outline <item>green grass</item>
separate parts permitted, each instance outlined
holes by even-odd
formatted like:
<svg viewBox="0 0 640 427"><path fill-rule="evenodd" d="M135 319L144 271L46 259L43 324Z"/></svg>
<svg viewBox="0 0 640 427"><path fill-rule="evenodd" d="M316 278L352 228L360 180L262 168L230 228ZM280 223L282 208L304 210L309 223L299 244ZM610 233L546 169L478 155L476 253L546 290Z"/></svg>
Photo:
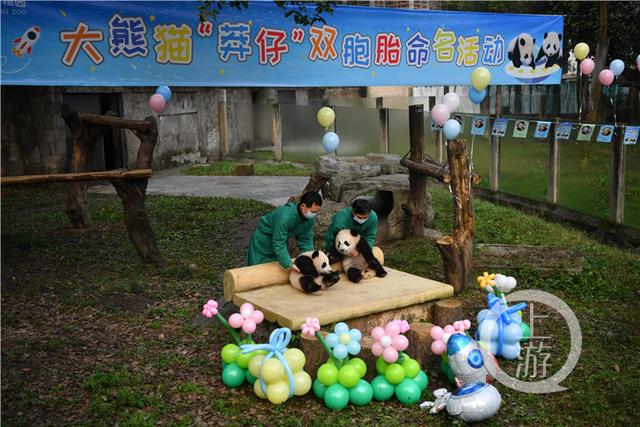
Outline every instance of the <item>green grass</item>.
<svg viewBox="0 0 640 427"><path fill-rule="evenodd" d="M259 162L257 161L253 163L254 167L254 175L261 176L307 176L314 172L314 166L307 164L284 162L279 163L273 162ZM205 175L209 176L213 175L218 176L234 175L234 169L236 165L245 162L239 161L230 161L226 160L210 164L193 166L185 168L180 171L182 175L196 175L201 176Z"/></svg>
<svg viewBox="0 0 640 427"><path fill-rule="evenodd" d="M3 190L2 195L2 425L191 425L200 423L222 425L376 425L449 425L453 420L444 415L431 417L415 407L406 407L392 401L333 413L312 396L299 397L278 407L258 399L248 387L230 390L220 384L220 362L216 355L229 338L221 328L202 328L193 325L206 299L222 297L222 272L243 264L245 254L233 245L237 228L251 217L267 212L270 206L257 202L224 198L147 197L147 205L154 230L167 265L160 269L142 263L126 235L118 197L91 194L89 200L93 224L87 232L70 232L64 212L64 186L53 186ZM577 367L565 382L566 392L547 395L522 394L498 385L504 400L499 413L488 425L633 425L640 416L635 398L640 394L638 351L640 347L638 292L640 280L640 258L639 253L602 245L580 231L512 209L475 200L477 227L475 242L553 246L581 254L585 259L582 274L573 274L560 269L544 272L527 263L507 273L518 278L518 289L542 289L562 298L577 314L583 332L583 350ZM441 258L435 245L427 240L406 240L384 246L387 262L393 268L440 280L444 277ZM152 298L156 305L142 314L127 312L103 303L103 296L114 293ZM448 234L452 226L452 204L450 194L440 187L433 187L435 227ZM460 296L470 319L485 305L485 295L473 286ZM554 318L549 320L554 337L553 363L561 360L568 347L568 337ZM429 392L446 384L434 360L427 368L430 379ZM515 363L502 362L503 369L512 371Z"/></svg>

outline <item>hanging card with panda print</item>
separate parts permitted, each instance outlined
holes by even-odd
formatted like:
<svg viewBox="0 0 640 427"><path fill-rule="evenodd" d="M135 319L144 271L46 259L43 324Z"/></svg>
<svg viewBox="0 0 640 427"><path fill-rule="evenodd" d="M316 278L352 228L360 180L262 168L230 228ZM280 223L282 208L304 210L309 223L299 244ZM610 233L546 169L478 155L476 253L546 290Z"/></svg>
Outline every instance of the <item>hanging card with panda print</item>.
<svg viewBox="0 0 640 427"><path fill-rule="evenodd" d="M634 145L637 143L640 127L638 126L629 126L625 128L624 140L624 144L627 145Z"/></svg>
<svg viewBox="0 0 640 427"><path fill-rule="evenodd" d="M595 127L595 125L589 124L584 124L579 127L577 138L577 141L590 141L594 131Z"/></svg>
<svg viewBox="0 0 640 427"><path fill-rule="evenodd" d="M612 125L603 125L600 127L600 131L597 138L597 142L607 143L611 143L613 135L615 131L615 127Z"/></svg>
<svg viewBox="0 0 640 427"><path fill-rule="evenodd" d="M499 118L494 121L491 133L492 136L504 137L506 135L508 120L504 118Z"/></svg>
<svg viewBox="0 0 640 427"><path fill-rule="evenodd" d="M471 134L476 135L483 136L485 132L487 120L487 116L474 116L472 122Z"/></svg>
<svg viewBox="0 0 640 427"><path fill-rule="evenodd" d="M529 121L523 120L516 120L514 127L513 133L513 137L516 138L526 138L527 136L529 125Z"/></svg>
<svg viewBox="0 0 640 427"><path fill-rule="evenodd" d="M549 121L538 121L536 125L536 129L534 135L535 138L543 139L547 139L549 131L551 126L551 122Z"/></svg>
<svg viewBox="0 0 640 427"><path fill-rule="evenodd" d="M572 128L572 124L568 122L562 122L564 123L559 123L556 129L555 135L557 139L568 140L570 137L571 132Z"/></svg>

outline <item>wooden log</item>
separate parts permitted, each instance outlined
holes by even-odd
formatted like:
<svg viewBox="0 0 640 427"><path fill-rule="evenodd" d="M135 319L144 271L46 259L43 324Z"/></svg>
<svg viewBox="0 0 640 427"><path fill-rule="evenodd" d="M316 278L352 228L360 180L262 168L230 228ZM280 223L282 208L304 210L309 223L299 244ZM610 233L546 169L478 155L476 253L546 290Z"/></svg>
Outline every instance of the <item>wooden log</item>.
<svg viewBox="0 0 640 427"><path fill-rule="evenodd" d="M459 320L463 320L464 316L462 308L462 303L456 299L444 299L435 302L434 306L433 323L441 327Z"/></svg>
<svg viewBox="0 0 640 427"><path fill-rule="evenodd" d="M321 190L330 179L330 176L317 172L315 172L310 175L309 181L304 189L301 194L301 195L309 191L320 192Z"/></svg>
<svg viewBox="0 0 640 427"><path fill-rule="evenodd" d="M276 103L272 105L272 133L273 137L274 157L276 161L282 161L283 152L282 147L282 128L280 106Z"/></svg>
<svg viewBox="0 0 640 427"><path fill-rule="evenodd" d="M410 191L408 204L403 206L403 208L407 214L406 224L408 237L413 238L424 236L425 209L424 209L426 193L427 176L410 169L409 172L409 179ZM410 159L417 163L423 162L424 156L424 117L423 104L409 106L409 113L410 137Z"/></svg>
<svg viewBox="0 0 640 427"><path fill-rule="evenodd" d="M499 191L500 162L500 148L501 138L495 135L491 135L490 138L489 151L490 149L489 174L489 189L492 191ZM496 118L491 118L491 125L490 129L491 129Z"/></svg>
<svg viewBox="0 0 640 427"><path fill-rule="evenodd" d="M626 147L624 144L624 138L625 126L619 126L616 131L612 146L612 159L611 182L610 205L610 221L616 225L624 225L624 204L625 182L624 178L625 170L625 161Z"/></svg>
<svg viewBox="0 0 640 427"><path fill-rule="evenodd" d="M558 119L555 120L552 139L548 146L548 162L547 169L548 179L547 198L547 202L553 205L557 205L559 200L559 142L556 134L559 123Z"/></svg>
<svg viewBox="0 0 640 427"><path fill-rule="evenodd" d="M242 163L234 166L234 175L239 176L252 176L254 173L254 167L253 163Z"/></svg>
<svg viewBox="0 0 640 427"><path fill-rule="evenodd" d="M407 332L405 334L409 342L409 346L406 352L409 356L418 361L423 369L429 364L429 359L433 357L431 351L431 345L433 341L430 335L431 328L435 325L431 323L421 322L415 322L410 324L411 329Z"/></svg>
<svg viewBox="0 0 640 427"><path fill-rule="evenodd" d="M86 113L79 113L79 117L81 121L87 124L90 124L102 126L111 126L139 131L148 131L152 126L148 121L134 120L127 119L110 115L98 115Z"/></svg>
<svg viewBox="0 0 640 427"><path fill-rule="evenodd" d="M62 182L97 181L124 179L130 179L149 178L152 174L152 169L135 169L133 170L119 169L108 171L85 172L52 174L13 176L3 177L0 180L2 186L34 184Z"/></svg>
<svg viewBox="0 0 640 427"><path fill-rule="evenodd" d="M300 348L305 355L306 361L304 369L312 378L316 377L318 368L327 361L329 357L321 344L316 337L309 337L303 334L300 334ZM321 330L320 333L323 337L327 336L329 332Z"/></svg>
<svg viewBox="0 0 640 427"><path fill-rule="evenodd" d="M400 160L401 164L409 169L426 175L444 183L449 183L451 179L451 176L447 165L440 164L426 160L420 163L415 162L409 159L404 158ZM473 184L477 184L481 182L482 177L478 174L472 173L472 177L471 177Z"/></svg>

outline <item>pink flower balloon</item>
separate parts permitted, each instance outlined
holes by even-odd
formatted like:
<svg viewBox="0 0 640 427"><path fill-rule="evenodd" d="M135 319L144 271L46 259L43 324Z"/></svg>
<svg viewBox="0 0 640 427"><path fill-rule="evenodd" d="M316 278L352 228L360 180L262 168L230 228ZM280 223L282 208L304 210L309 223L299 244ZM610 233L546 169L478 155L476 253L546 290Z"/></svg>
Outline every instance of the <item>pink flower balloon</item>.
<svg viewBox="0 0 640 427"><path fill-rule="evenodd" d="M152 95L149 101L149 106L150 104L151 109L157 113L161 113L165 109L166 105L166 102L163 96L159 94L155 94L153 95Z"/></svg>
<svg viewBox="0 0 640 427"><path fill-rule="evenodd" d="M444 332L449 334L453 334L455 332L455 328L451 325L446 325L444 328Z"/></svg>
<svg viewBox="0 0 640 427"><path fill-rule="evenodd" d="M235 313L230 316L228 321L229 325L233 328L238 328L242 327L244 320L244 319L240 313Z"/></svg>
<svg viewBox="0 0 640 427"><path fill-rule="evenodd" d="M607 69L603 69L599 74L598 78L600 83L605 86L607 87L611 85L611 84L614 80L614 74L611 70Z"/></svg>
<svg viewBox="0 0 640 427"><path fill-rule="evenodd" d="M580 71L585 75L591 75L595 67L595 64L593 60L589 58L587 58L580 62Z"/></svg>
<svg viewBox="0 0 640 427"><path fill-rule="evenodd" d="M376 327L372 330L371 334L373 338L377 341L379 341L385 334L384 329L381 327Z"/></svg>
<svg viewBox="0 0 640 427"><path fill-rule="evenodd" d="M382 355L384 350L380 343L377 342L372 345L372 353L376 356L378 357Z"/></svg>
<svg viewBox="0 0 640 427"><path fill-rule="evenodd" d="M395 321L391 321L385 326L384 331L385 335L386 335L392 338L400 334L400 326Z"/></svg>
<svg viewBox="0 0 640 427"><path fill-rule="evenodd" d="M466 319L464 320L463 321L463 322L465 330L466 330L470 329L471 325L471 324L470 320Z"/></svg>
<svg viewBox="0 0 640 427"><path fill-rule="evenodd" d="M441 339L444 332L442 328L438 326L434 326L433 328L432 326L430 333L431 337L435 340L439 340Z"/></svg>
<svg viewBox="0 0 640 427"><path fill-rule="evenodd" d="M393 363L397 361L398 357L398 353L396 349L392 347L387 347L383 352L383 356L384 360L388 363Z"/></svg>
<svg viewBox="0 0 640 427"><path fill-rule="evenodd" d="M434 122L438 124L439 126L443 126L446 121L450 118L450 112L448 107L444 104L435 104L431 111L431 116Z"/></svg>
<svg viewBox="0 0 640 427"><path fill-rule="evenodd" d="M250 318L247 319L246 318L242 324L242 329L245 333L249 334L253 333L256 329L256 323Z"/></svg>
<svg viewBox="0 0 640 427"><path fill-rule="evenodd" d="M249 303L243 303L240 308L240 313L244 316L242 317L246 318L250 317L251 313L253 313L254 309L253 305Z"/></svg>
<svg viewBox="0 0 640 427"><path fill-rule="evenodd" d="M210 318L218 314L218 305L216 301L214 300L209 300L205 305L204 303L203 308L202 313L205 317Z"/></svg>
<svg viewBox="0 0 640 427"><path fill-rule="evenodd" d="M264 316L262 312L258 310L255 310L251 315L251 319L257 324L261 323L264 319Z"/></svg>
<svg viewBox="0 0 640 427"><path fill-rule="evenodd" d="M316 332L320 330L320 326L319 319L315 318L307 318L305 323L302 326L301 330L303 335L310 336L314 336ZM260 314L262 314L261 311Z"/></svg>
<svg viewBox="0 0 640 427"><path fill-rule="evenodd" d="M442 354L445 351L446 347L444 343L440 340L437 340L431 343L431 350L433 354L438 355Z"/></svg>
<svg viewBox="0 0 640 427"><path fill-rule="evenodd" d="M403 351L407 349L409 345L409 342L407 338L403 335L399 335L395 337L394 337L392 341L392 346L398 351Z"/></svg>

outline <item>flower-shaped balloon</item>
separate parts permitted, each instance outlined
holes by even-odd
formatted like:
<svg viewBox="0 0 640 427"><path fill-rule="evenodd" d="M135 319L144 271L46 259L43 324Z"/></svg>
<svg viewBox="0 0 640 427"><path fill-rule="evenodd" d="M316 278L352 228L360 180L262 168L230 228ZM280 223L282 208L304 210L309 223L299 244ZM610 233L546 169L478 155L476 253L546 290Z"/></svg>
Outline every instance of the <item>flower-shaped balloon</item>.
<svg viewBox="0 0 640 427"><path fill-rule="evenodd" d="M315 333L320 330L321 326L320 327L319 319L315 318L307 318L304 324L302 324L301 329L302 334L311 337L315 336Z"/></svg>
<svg viewBox="0 0 640 427"><path fill-rule="evenodd" d="M345 358L348 354L357 355L361 349L360 341L362 336L360 331L356 328L349 330L348 324L341 322L334 327L334 333L330 333L325 339L328 346L333 349L333 355L336 359L341 360Z"/></svg>
<svg viewBox="0 0 640 427"><path fill-rule="evenodd" d="M489 274L485 272L484 271L483 276L478 276L477 279L479 286L484 290L487 286L489 291L493 293L493 286L495 286L495 284L494 280L496 276L495 274Z"/></svg>
<svg viewBox="0 0 640 427"><path fill-rule="evenodd" d="M495 285L498 290L503 293L508 293L516 287L517 283L516 279L513 277L500 274L495 274Z"/></svg>
<svg viewBox="0 0 640 427"><path fill-rule="evenodd" d="M446 346L451 335L458 333L463 333L471 327L471 322L468 319L456 321L452 324L447 325L443 328L437 326L431 327L430 334L433 340L431 347L432 352L436 355L440 355L446 350Z"/></svg>
<svg viewBox="0 0 640 427"><path fill-rule="evenodd" d="M213 316L218 314L218 303L214 300L210 300L205 304L203 306L202 315L208 318L212 318Z"/></svg>
<svg viewBox="0 0 640 427"><path fill-rule="evenodd" d="M408 339L403 335L401 335L401 323L396 320L393 320L386 325L384 329L381 327L377 327L372 330L372 335L375 341L372 347L372 353L376 356L382 356L387 363L393 363L397 361L399 357L398 352L406 350L409 344Z"/></svg>
<svg viewBox="0 0 640 427"><path fill-rule="evenodd" d="M400 329L400 333L403 334L410 330L411 329L409 324L407 320L401 320L395 319L397 320L393 320L394 323L395 321L398 325Z"/></svg>
<svg viewBox="0 0 640 427"><path fill-rule="evenodd" d="M229 318L229 325L234 328L242 328L243 332L250 334L256 330L256 326L264 320L264 316L262 312L254 309L253 305L249 303L244 303L240 308L240 313L234 313Z"/></svg>

